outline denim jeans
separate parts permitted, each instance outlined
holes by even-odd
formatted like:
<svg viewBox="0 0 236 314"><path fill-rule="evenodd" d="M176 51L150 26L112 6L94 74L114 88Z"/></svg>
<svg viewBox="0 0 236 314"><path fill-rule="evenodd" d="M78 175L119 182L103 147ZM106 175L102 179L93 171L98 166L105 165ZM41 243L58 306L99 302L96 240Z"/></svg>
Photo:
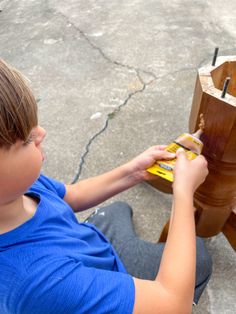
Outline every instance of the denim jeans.
<svg viewBox="0 0 236 314"><path fill-rule="evenodd" d="M99 208L85 221L94 224L107 238L112 244L125 267L128 273L136 278L154 280L158 272L165 243L153 243L142 240L135 234L132 218L132 209L127 203L121 202L117 202L105 207ZM194 303L197 304L210 278L212 270L212 261L204 242L201 238L196 237L197 254L196 267L196 278L194 298Z"/></svg>

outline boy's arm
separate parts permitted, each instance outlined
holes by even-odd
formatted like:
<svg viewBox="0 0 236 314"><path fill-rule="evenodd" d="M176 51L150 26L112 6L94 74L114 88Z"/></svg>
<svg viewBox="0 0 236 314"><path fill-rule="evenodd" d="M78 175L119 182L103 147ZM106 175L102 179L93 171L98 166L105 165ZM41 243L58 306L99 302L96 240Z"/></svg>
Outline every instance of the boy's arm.
<svg viewBox="0 0 236 314"><path fill-rule="evenodd" d="M144 313L149 314L159 313L166 314L170 314L174 313L183 314L191 313L193 299L195 279L196 255L196 243L194 217L193 196L196 189L205 179L208 172L206 160L201 156L197 157L194 161L188 161L184 152L177 152L177 160L175 168L175 179L173 188L174 196L174 201L172 209L172 220L165 248L163 254L159 271L155 281L147 281L138 279L134 279L136 292L134 310L134 314Z"/></svg>
<svg viewBox="0 0 236 314"><path fill-rule="evenodd" d="M80 181L74 184L66 185L66 192L64 199L73 209L75 211L81 211L94 206L123 191L131 187L144 180L151 179L154 177L145 170L154 163L156 159L173 158L175 155L164 150L165 146L154 146L129 162L104 174Z"/></svg>
<svg viewBox="0 0 236 314"><path fill-rule="evenodd" d="M160 267L155 281L145 281L134 278L136 294L134 310L134 314L144 313L149 314L159 313L164 314L170 314L174 313L183 314L190 314L192 307L194 287L195 277L196 255L195 241L196 243L194 220L194 211L191 197L182 197L181 194L176 196L178 199L172 208L173 212L172 227L169 232L165 248L163 254Z"/></svg>

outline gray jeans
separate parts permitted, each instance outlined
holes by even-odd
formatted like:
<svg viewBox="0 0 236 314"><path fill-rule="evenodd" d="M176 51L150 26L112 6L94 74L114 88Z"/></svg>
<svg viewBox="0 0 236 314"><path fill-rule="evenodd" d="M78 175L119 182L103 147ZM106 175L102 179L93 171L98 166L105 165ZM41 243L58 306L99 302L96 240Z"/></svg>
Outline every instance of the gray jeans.
<svg viewBox="0 0 236 314"><path fill-rule="evenodd" d="M136 235L132 221L132 209L127 203L121 202L116 202L108 206L97 209L86 221L95 225L107 238L112 244L125 267L128 273L136 278L153 280L156 276L160 265L161 259L165 244L163 243L153 243L142 240ZM194 299L194 303L197 304L201 295L209 280L212 270L212 261L204 242L201 238L196 237L197 250L196 279Z"/></svg>

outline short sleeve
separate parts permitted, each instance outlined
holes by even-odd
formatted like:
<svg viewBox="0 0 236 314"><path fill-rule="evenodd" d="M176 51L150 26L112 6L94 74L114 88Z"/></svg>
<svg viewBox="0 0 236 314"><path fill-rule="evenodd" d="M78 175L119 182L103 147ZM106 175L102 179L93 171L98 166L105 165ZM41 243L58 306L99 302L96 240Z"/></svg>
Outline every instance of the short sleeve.
<svg viewBox="0 0 236 314"><path fill-rule="evenodd" d="M65 186L64 184L54 179L44 175L45 174L41 174L36 183L37 184L43 185L43 187L52 192L56 193L59 197L63 199L66 191Z"/></svg>
<svg viewBox="0 0 236 314"><path fill-rule="evenodd" d="M53 263L53 269L48 271L50 265L45 265L44 271L37 270L38 274L31 274L22 288L22 293L16 303L17 309L16 313L33 314L75 314L84 313L103 314L107 313L122 314L128 314L133 312L135 289L133 279L130 275L122 273L92 268L85 266L72 260L64 260L61 264Z"/></svg>

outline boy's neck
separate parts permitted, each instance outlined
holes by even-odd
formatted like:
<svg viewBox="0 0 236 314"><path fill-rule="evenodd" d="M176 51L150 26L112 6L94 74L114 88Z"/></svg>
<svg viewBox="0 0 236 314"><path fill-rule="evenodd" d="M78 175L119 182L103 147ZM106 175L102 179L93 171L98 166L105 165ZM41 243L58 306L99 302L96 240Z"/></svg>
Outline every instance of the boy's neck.
<svg viewBox="0 0 236 314"><path fill-rule="evenodd" d="M10 203L5 205L0 206L0 234L2 234L12 230L29 220L29 219L33 217L37 208L37 201L34 199L28 196L23 195L18 198Z"/></svg>

